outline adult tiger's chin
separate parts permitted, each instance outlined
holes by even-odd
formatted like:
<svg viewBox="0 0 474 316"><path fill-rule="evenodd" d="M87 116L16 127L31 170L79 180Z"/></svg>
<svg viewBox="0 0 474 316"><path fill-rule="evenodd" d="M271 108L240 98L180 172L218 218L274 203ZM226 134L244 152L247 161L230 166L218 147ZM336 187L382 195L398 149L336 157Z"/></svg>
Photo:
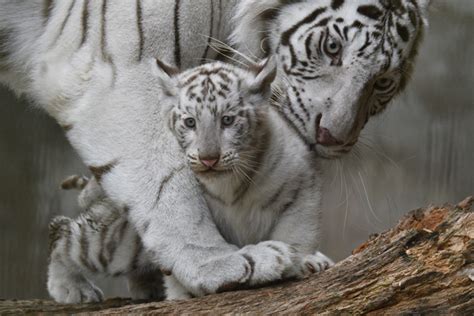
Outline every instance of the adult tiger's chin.
<svg viewBox="0 0 474 316"><path fill-rule="evenodd" d="M331 147L329 147L318 144L314 147L314 151L317 156L328 160L341 158L352 150L353 146L353 145Z"/></svg>

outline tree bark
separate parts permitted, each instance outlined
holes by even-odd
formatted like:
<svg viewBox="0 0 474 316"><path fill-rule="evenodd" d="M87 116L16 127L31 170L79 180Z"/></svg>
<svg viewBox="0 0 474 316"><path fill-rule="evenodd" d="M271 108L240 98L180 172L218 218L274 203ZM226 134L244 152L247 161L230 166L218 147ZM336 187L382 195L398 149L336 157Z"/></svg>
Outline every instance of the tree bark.
<svg viewBox="0 0 474 316"><path fill-rule="evenodd" d="M135 302L125 299L112 299L99 304L59 305L49 301L0 301L0 314L15 313L86 313L94 311L101 314L157 313L162 314L184 314L207 313L217 314L238 313L267 314L271 313L302 314L341 314L345 315L360 314L451 314L474 315L474 213L471 208L474 200L469 198L455 206L447 205L415 210L404 216L397 226L386 232L373 236L365 243L354 250L352 255L327 271L302 281L286 282L258 289L224 293L185 301L153 302Z"/></svg>

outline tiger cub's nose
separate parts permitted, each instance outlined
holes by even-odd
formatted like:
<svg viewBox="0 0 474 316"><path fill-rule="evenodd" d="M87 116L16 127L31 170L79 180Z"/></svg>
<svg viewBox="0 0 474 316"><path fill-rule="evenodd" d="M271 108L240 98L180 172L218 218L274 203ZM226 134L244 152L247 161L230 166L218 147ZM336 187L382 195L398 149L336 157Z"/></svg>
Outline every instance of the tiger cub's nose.
<svg viewBox="0 0 474 316"><path fill-rule="evenodd" d="M219 160L219 157L200 157L200 160L203 165L209 168L211 168L215 166Z"/></svg>

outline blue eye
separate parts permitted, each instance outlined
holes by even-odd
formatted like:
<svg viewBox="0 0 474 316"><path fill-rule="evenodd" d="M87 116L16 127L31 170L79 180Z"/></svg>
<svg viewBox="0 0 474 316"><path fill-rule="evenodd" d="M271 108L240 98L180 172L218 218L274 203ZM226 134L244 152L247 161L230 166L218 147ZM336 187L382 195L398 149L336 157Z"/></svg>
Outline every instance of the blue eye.
<svg viewBox="0 0 474 316"><path fill-rule="evenodd" d="M229 126L233 124L234 122L234 117L232 116L223 116L222 119L222 125L225 126Z"/></svg>
<svg viewBox="0 0 474 316"><path fill-rule="evenodd" d="M386 78L379 78L375 83L375 87L376 89L384 91L387 90L393 86L394 82L394 80L390 78L384 77Z"/></svg>
<svg viewBox="0 0 474 316"><path fill-rule="evenodd" d="M196 122L194 118L186 118L184 121L185 126L189 128L194 128L196 126Z"/></svg>
<svg viewBox="0 0 474 316"><path fill-rule="evenodd" d="M331 57L335 57L339 56L342 50L342 45L340 42L333 38L329 36L328 36L324 45L324 49L327 55L328 55Z"/></svg>

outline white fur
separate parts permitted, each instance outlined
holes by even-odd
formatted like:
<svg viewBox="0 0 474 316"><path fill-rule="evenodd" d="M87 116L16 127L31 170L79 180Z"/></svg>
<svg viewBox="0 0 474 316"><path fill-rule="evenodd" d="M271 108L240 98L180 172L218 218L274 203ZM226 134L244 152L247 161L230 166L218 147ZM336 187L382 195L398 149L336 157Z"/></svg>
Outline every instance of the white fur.
<svg viewBox="0 0 474 316"><path fill-rule="evenodd" d="M183 121L195 112L196 130L183 128L173 121L177 136L186 138L184 150L188 158L205 154L212 142L211 152L220 153L221 158L216 170L229 168L223 157L233 153L235 168L241 163L250 165L258 154L262 155L253 176L244 176L234 171L218 175L196 172L196 176L205 189L205 195L214 220L220 232L229 243L242 247L240 251L253 258L263 258L254 263L252 276L246 284L255 285L285 276L300 277L324 270L333 262L322 254L315 254L319 244L320 194L322 180L317 163L305 144L299 140L289 126L269 105L268 92L275 73L276 65L272 59L261 65L262 69L256 74L234 67L230 76L232 83L222 80L218 74L230 66L219 63L208 64L184 73L180 81L185 83L187 78L196 78L171 97L182 110L174 110ZM238 115L233 124L225 129L219 126L223 116L236 116L237 110L249 110L248 117L257 115L263 123L260 128L247 135L240 145L232 145L239 122L245 124ZM197 102L188 96L188 87L198 87L212 79L213 86L224 84L231 88L228 94L212 101ZM170 299L185 298L175 276L165 276L167 291ZM246 143L250 141L265 142L264 150ZM191 90L203 100L209 100L199 90ZM241 197L239 190L248 181L249 187ZM202 169L194 158L190 158L194 169ZM228 105L238 107L234 110L225 110ZM214 73L210 75L194 76L200 73ZM254 118L250 126L255 125L257 120ZM245 158L245 152L253 159ZM171 83L163 82L168 88ZM243 157L236 158L242 151Z"/></svg>
<svg viewBox="0 0 474 316"><path fill-rule="evenodd" d="M360 5L375 5L384 14L389 14L393 9L384 9L378 0L344 1L343 5L335 10L331 8L332 0L306 0L290 2L274 0L243 0L237 6L234 17L235 27L230 38L231 43L239 50L251 56L262 57L272 53L278 56L279 72L276 85L283 93L283 104L281 110L309 146L315 147L318 154L331 159L349 151L356 142L361 131L369 117L383 111L388 98L375 89L377 80L389 78L397 84L408 79L414 59L428 15L429 0L417 0L418 8L407 0L399 2L408 9L401 14L393 15L395 21L404 27L411 38L406 42L398 36L395 24L389 28L384 29L382 33L393 36L392 42L396 42L397 48L389 47L388 41L384 41L384 50L389 54L383 54L378 46L383 41L379 39L371 39L367 52L377 52L368 58L360 58L358 54L360 48L364 46L366 39L366 32L372 33L375 29L373 24L380 23L357 13ZM331 59L324 51L317 50L319 43L325 43L328 33L342 44L341 66L333 66ZM336 146L322 146L317 137L320 132L318 126L327 129L335 139L340 143ZM343 18L344 22L338 24L341 35L345 26L349 27L356 21L364 23L363 29L349 28L347 41L340 38L334 27L337 18ZM294 25L300 25L289 39L291 47L283 42L283 34L293 29ZM409 11L415 11L422 22L416 26L411 25ZM319 8L325 10L314 20L299 24ZM275 19L263 20L262 13L270 11L277 14ZM302 75L295 74L303 68L312 74L305 76L314 78L305 80ZM328 23L320 27L316 24L328 17ZM389 100L402 89L394 89L390 96ZM292 64L294 55L302 64ZM308 47L313 50L311 56L307 56ZM301 111L300 103L303 103L306 111ZM310 33L313 41L307 46ZM401 56L397 53L402 48ZM388 64L388 69L383 68Z"/></svg>
<svg viewBox="0 0 474 316"><path fill-rule="evenodd" d="M169 47L168 32L155 32L160 29L169 30L173 22L166 18L166 12L173 12L173 6L150 1L143 1L145 39L148 35L155 40L146 41L145 54L142 62L137 61L138 36L133 30L137 24L135 11L124 5L125 1L107 1L106 34L102 34L102 1L89 1L89 26L86 41L81 45L81 34L73 25L81 25L80 13L83 1L58 1L44 33L41 15L42 0L30 5L10 3L0 9L0 27L8 26L23 31L21 22L29 18L37 31L29 34L30 38L22 42L19 51L28 51L25 57L19 53L11 55L18 67L22 63L25 70L20 81L25 84L13 86L19 92L25 92L30 96L62 125L73 127L66 135L88 166L114 165L109 172L104 174L101 183L106 193L121 207L130 207L130 220L139 232L146 223L150 226L148 233L141 236L144 246L149 251L152 262L171 272L196 296L212 293L225 284L248 281L250 268L248 261L238 247L227 243L218 232L192 173L186 166L178 144L165 125L165 110L170 106L163 101L158 78L152 74L147 56L155 53L168 62L173 61L174 53ZM181 41L188 44L188 50L183 49L185 57L203 53L206 41L198 35L210 27L206 18L191 21L192 28L182 27ZM64 26L62 34L58 27L68 14L69 5L73 5L69 21ZM186 67L199 60L182 57L182 66ZM147 14L164 9L161 20ZM209 10L204 7L203 12L194 9L196 16L204 17ZM15 20L19 15L15 11L20 9L22 19ZM61 274L50 273L50 277ZM189 8L195 8L194 1ZM124 30L124 25L132 31Z"/></svg>
<svg viewBox="0 0 474 316"><path fill-rule="evenodd" d="M7 57L8 69L0 71L0 80L20 94L26 94L64 126L73 126L66 136L87 164L93 166L114 165L111 171L104 175L102 184L107 194L120 206L130 206L130 221L139 229L149 222L151 232L141 236L145 247L150 251L153 262L169 270L196 296L214 292L221 286L231 282L247 282L249 269L248 262L236 246L228 244L218 232L192 173L185 165L177 143L165 126L166 109L172 105L160 102L163 96L159 89L159 79L151 74L147 57L159 56L167 62L174 63L174 50L171 49L174 1L142 1L144 41L143 58L141 62L137 62L139 39L137 35L137 16L128 1L107 1L106 36L102 33L102 0L89 1L88 31L86 41L82 43L82 34L76 27L82 25L81 14L85 0L58 0L46 25L42 16L44 0L26 1L10 1L0 6L0 30L9 29L11 37L3 44L11 54ZM182 46L182 68L195 65L204 53L206 43L199 35L209 32L209 2L183 2L183 12L193 12L192 19L181 15L181 41L186 47ZM340 126L340 132L333 132L337 136L346 134L355 120L353 107L345 108L357 95L349 94L345 96L336 91L335 81L328 81L316 88L308 83L308 91L335 93L341 99L335 110L322 118L328 127ZM281 30L279 26L303 15L292 12L299 4L286 7L272 30L274 40ZM345 77L343 91L355 91L354 83L361 85L356 69L348 68L350 75ZM221 25L225 25L237 1L226 1L220 13ZM225 40L229 30L227 26L217 31L217 24L213 27L215 37ZM254 43L251 36L260 34L262 30L250 28L241 39ZM240 2L244 5L274 6L275 1L249 1ZM303 5L310 9L329 2L325 0L307 0ZM311 115L316 116L320 108L315 108ZM243 22L253 24L246 17ZM252 10L239 10L245 12L252 14ZM62 26L67 15L70 19ZM161 200L155 202L159 192ZM349 16L354 12L344 10Z"/></svg>

